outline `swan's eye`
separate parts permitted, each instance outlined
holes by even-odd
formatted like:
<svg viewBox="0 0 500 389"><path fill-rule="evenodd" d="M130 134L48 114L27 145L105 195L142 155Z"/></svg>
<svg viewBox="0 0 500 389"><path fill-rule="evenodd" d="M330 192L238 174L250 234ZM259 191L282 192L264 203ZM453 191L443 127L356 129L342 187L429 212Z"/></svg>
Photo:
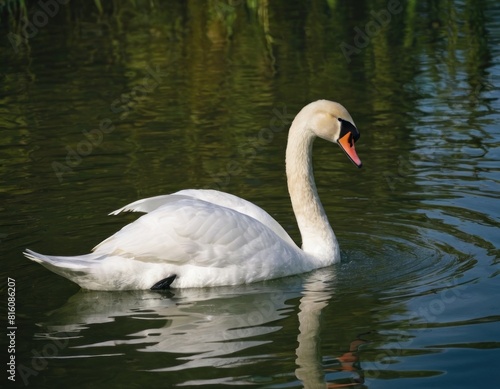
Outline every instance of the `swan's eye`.
<svg viewBox="0 0 500 389"><path fill-rule="evenodd" d="M346 120L339 118L338 119L341 124L341 129L339 138L341 138L350 132L355 143L359 138L360 134L358 130L353 124Z"/></svg>

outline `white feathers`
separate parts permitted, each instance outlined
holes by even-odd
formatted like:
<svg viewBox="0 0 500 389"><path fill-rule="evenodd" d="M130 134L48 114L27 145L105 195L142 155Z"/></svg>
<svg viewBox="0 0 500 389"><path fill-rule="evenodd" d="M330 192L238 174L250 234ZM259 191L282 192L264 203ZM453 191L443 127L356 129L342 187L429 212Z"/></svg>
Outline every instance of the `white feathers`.
<svg viewBox="0 0 500 389"><path fill-rule="evenodd" d="M340 259L338 244L318 197L312 174L311 152L313 140L319 132L323 138L335 141L340 136L339 117L350 117L345 108L336 103L321 100L308 105L297 115L290 129L286 156L288 184L294 210L301 232L304 250L300 249L276 220L258 206L232 195L212 190L183 190L170 195L158 196L136 201L111 213L113 216L126 211L141 212L145 214L96 246L91 254L73 257L47 256L28 250L24 253L26 257L75 282L85 289L106 290L148 289L163 279L175 275L172 287L176 288L233 285L265 280L305 272L334 263ZM310 128L314 122L322 128Z"/></svg>
<svg viewBox="0 0 500 389"><path fill-rule="evenodd" d="M147 198L138 205L143 209L154 209L94 247L94 253L75 257L55 257L38 254L30 250L25 254L28 258L40 263L51 270L70 279L86 289L109 290L148 289L158 281L174 274L178 275L172 287L197 287L240 284L284 276L314 269L316 264L297 261L304 255L298 247L286 241L257 219L229 208L191 197L175 195L162 196L162 205L157 204L158 198L150 199L156 203L153 207ZM122 209L138 210L138 206L130 204ZM254 212L260 209L261 217L267 213L252 204Z"/></svg>

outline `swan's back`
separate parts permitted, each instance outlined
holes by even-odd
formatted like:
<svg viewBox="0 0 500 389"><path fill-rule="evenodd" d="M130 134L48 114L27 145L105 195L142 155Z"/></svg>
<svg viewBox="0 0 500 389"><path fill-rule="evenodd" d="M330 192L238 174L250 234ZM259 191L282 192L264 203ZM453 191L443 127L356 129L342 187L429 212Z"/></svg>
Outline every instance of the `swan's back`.
<svg viewBox="0 0 500 389"><path fill-rule="evenodd" d="M206 189L204 190L187 189L176 192L170 195L165 195L142 199L127 205L111 213L111 214L116 215L122 212L128 211L149 213L169 202L176 201L177 197L171 196L182 196L186 198L198 199L215 205L228 208L249 216L259 221L273 231L286 242L293 245L295 244L290 236L276 220L260 207L248 201L234 195L219 191Z"/></svg>

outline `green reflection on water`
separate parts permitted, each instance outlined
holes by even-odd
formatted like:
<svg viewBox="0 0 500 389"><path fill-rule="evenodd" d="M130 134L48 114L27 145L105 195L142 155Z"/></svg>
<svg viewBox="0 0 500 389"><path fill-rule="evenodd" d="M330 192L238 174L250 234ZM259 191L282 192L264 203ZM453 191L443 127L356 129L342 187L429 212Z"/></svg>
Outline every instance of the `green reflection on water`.
<svg viewBox="0 0 500 389"><path fill-rule="evenodd" d="M339 368L337 360L361 334L370 333L356 355L368 384L426 386L420 377L434 377L436 385L477 384L459 373L470 360L463 348L496 351L499 340L492 327L498 320L496 277L500 274L498 192L499 175L498 60L498 18L494 1L401 1L402 12L392 13L390 22L377 28L374 24L388 8L388 1L314 1L299 3L284 1L209 1L202 6L196 1L133 1L115 2L70 1L41 26L36 2L20 2L9 11L2 7L3 59L0 65L0 186L2 274L17 278L23 335L18 342L21 356L29 363L32 349L44 350L37 336L51 325L83 323L69 312L74 304L86 300L77 288L20 257L25 246L53 254L81 254L134 218L134 214L112 219L105 214L132 200L187 188L213 187L239 195L265 207L299 242L299 235L288 199L284 171L284 150L290 118L307 102L320 98L338 100L348 108L362 134L356 146L365 167L358 172L333 145L318 140L315 146L315 171L319 192L342 247L344 262L333 270L324 292L310 299L321 321L317 360L307 358L296 364L302 295L308 292L308 278L284 281L282 308L252 327L255 345L235 355L256 362L228 370L203 367L181 371L175 383L222 380L299 386L300 366L311 366L310 382L319 383L323 374L332 382L344 382L355 376ZM143 371L180 365L176 349L146 354L129 339L151 340L161 324L177 320L170 310L151 324L128 312L135 299L123 294L126 315L98 325L89 321L73 347L117 339L123 343L106 347L106 353L124 353L116 361L96 347L91 350L97 358L80 358L87 351L64 349L69 362L55 359L32 380L39 387L56 387L72 375L77 386L101 380L103 386L116 381L124 387L132 381L156 384L172 375ZM194 298L188 318L203 328L196 315L210 311L223 319L224 298L216 293L203 304ZM234 303L226 313L229 319L237 319L246 303L256 309L270 298L258 285L253 300L238 297L242 290L232 291ZM476 354L475 377L490 378L491 353ZM340 45L345 42L356 49L347 58ZM26 20L40 25L27 36ZM67 166L58 178L53 162ZM141 331L153 333L152 338L133 336ZM9 32L20 37L13 45ZM459 329L461 340L449 335ZM106 376L97 368L107 365ZM450 363L441 358L446 350Z"/></svg>

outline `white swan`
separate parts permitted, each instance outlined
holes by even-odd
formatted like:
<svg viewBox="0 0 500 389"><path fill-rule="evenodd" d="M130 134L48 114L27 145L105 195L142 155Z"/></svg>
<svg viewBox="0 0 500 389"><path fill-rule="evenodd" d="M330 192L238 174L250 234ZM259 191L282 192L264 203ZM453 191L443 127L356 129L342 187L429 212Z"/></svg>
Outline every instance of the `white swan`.
<svg viewBox="0 0 500 389"><path fill-rule="evenodd" d="M243 284L306 272L338 262L340 258L338 243L318 196L312 170L312 147L315 137L338 143L355 165L361 168L361 162L356 153L354 143L360 136L350 115L341 104L325 100L319 100L304 107L296 116L290 127L286 152L286 171L290 196L302 239L302 250L297 246L283 228L265 211L250 202L226 193L210 190L183 190L170 195L160 196L139 200L111 213L116 214L125 211L145 212L146 214L97 245L90 254L68 257L42 255L29 250L24 253L26 257L71 280L85 289L100 290L163 289L171 286L177 288L214 286Z"/></svg>

